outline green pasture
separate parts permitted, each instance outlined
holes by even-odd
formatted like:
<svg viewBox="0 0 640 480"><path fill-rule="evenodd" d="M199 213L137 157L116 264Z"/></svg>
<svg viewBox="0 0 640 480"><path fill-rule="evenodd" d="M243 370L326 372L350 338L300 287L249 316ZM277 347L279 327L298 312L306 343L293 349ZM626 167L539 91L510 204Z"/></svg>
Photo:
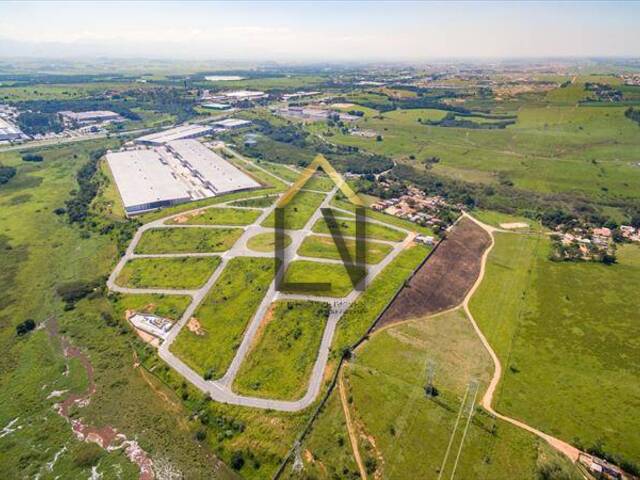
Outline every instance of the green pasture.
<svg viewBox="0 0 640 480"><path fill-rule="evenodd" d="M637 292L640 287L640 249L636 246L626 246L621 249L619 263L608 267L602 264L554 262L549 260L550 242L546 237L497 234L495 246L489 257L485 279L471 301L471 311L503 363L503 377L497 391L496 410L520 419L548 433L585 448L600 444L604 451L632 462L640 456L640 443L635 433L640 426L634 407L640 400L640 386L636 380L640 374L640 365L635 359L640 358L640 325L637 321L637 313L640 303Z"/></svg>

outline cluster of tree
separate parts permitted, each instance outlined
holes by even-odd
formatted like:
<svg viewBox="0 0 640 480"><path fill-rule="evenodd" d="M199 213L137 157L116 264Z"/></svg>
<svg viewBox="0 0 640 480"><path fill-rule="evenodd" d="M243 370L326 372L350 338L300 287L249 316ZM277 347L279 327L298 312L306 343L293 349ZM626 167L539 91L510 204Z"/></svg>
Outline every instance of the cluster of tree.
<svg viewBox="0 0 640 480"><path fill-rule="evenodd" d="M79 188L74 193L71 198L65 202L68 218L71 223L81 223L85 221L89 213L91 203L99 191L99 182L94 178L97 168L99 159L105 154L104 148L90 152L89 161L81 167L76 176Z"/></svg>
<svg viewBox="0 0 640 480"><path fill-rule="evenodd" d="M254 123L263 134L275 141L294 145L301 148L306 146L306 139L309 133L293 125L285 125L276 127L266 120L259 119L254 121Z"/></svg>
<svg viewBox="0 0 640 480"><path fill-rule="evenodd" d="M566 245L562 243L560 236L554 236L551 251L549 255L549 259L557 262L561 261L572 262L585 260L589 261L602 263L606 265L611 265L617 262L617 258L614 251L609 251L609 249L592 245L588 246L588 251L584 254L578 243L573 243Z"/></svg>
<svg viewBox="0 0 640 480"><path fill-rule="evenodd" d="M176 122L181 123L191 118L197 114L194 108L195 104L195 98L191 96L183 90L176 88L156 88L152 89L140 89L124 92L127 98L124 101L134 107L170 114L176 116Z"/></svg>
<svg viewBox="0 0 640 480"><path fill-rule="evenodd" d="M565 88L572 84L571 80L566 80L560 84L560 88Z"/></svg>
<svg viewBox="0 0 640 480"><path fill-rule="evenodd" d="M41 162L44 160L43 159L42 155L38 154L30 153L26 153L22 155L22 159L23 161L32 162Z"/></svg>
<svg viewBox="0 0 640 480"><path fill-rule="evenodd" d="M355 116L362 117L364 116L364 112L360 110L351 110L347 112L349 113L347 114Z"/></svg>
<svg viewBox="0 0 640 480"><path fill-rule="evenodd" d="M1 164L0 165L0 185L1 185L8 183L12 177L13 178L16 174L16 168L11 166L5 166Z"/></svg>
<svg viewBox="0 0 640 480"><path fill-rule="evenodd" d="M108 97L58 100L59 99L47 100L31 100L19 102L17 107L21 110L27 110L40 115L46 115L50 118L53 118L52 122L57 122L61 127L51 126L49 131L60 131L63 129L57 114L58 112L67 110L80 112L83 111L108 110L117 113L123 117L132 120L138 120L141 118L134 112L130 109L138 106L134 104L129 105L127 99L122 99L114 95L115 99ZM20 116L24 115L24 113L17 118L20 120ZM60 128L56 130L54 128Z"/></svg>
<svg viewBox="0 0 640 480"><path fill-rule="evenodd" d="M420 123L431 126L452 127L474 129L504 129L509 125L516 124L515 120L511 119L484 123L477 123L470 120L462 119L458 118L456 114L452 112L448 112L441 120L422 120Z"/></svg>
<svg viewBox="0 0 640 480"><path fill-rule="evenodd" d="M384 156L375 154L369 154L362 152L356 147L351 147L334 145L323 142L319 142L315 144L315 151L324 155L332 164L336 168L340 170L356 174L376 174L388 170L393 167L393 161Z"/></svg>
<svg viewBox="0 0 640 480"><path fill-rule="evenodd" d="M629 107L625 112L625 116L633 121L637 122L640 126L640 109L634 109L633 107Z"/></svg>
<svg viewBox="0 0 640 480"><path fill-rule="evenodd" d="M19 114L17 118L18 125L23 132L29 135L34 135L50 133L50 132L57 133L61 132L63 130L63 126L58 117L57 113L50 113L35 111L27 111Z"/></svg>
<svg viewBox="0 0 640 480"><path fill-rule="evenodd" d="M596 98L590 97L585 101L610 102L620 102L623 98L623 94L620 90L615 88L608 84L594 83L587 82L585 85L585 90L594 93L595 97Z"/></svg>

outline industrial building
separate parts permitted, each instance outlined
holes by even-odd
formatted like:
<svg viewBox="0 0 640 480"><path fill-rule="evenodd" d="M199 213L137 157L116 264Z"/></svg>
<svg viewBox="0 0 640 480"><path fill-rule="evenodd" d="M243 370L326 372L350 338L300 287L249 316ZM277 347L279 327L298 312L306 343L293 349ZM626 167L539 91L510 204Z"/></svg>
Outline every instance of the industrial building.
<svg viewBox="0 0 640 480"><path fill-rule="evenodd" d="M26 137L20 129L8 120L4 118L0 117L0 141L12 141L19 140Z"/></svg>
<svg viewBox="0 0 640 480"><path fill-rule="evenodd" d="M125 120L118 114L111 111L88 111L82 112L62 111L58 113L63 123L78 126L100 123Z"/></svg>
<svg viewBox="0 0 640 480"><path fill-rule="evenodd" d="M238 119L229 118L229 119L220 120L213 123L215 126L226 129L235 129L244 127L250 125L252 122L248 120Z"/></svg>
<svg viewBox="0 0 640 480"><path fill-rule="evenodd" d="M195 177L201 180L204 185L216 195L236 191L258 188L260 184L204 145L197 141L191 140L182 140L168 143L167 148L181 161L183 165L191 171Z"/></svg>
<svg viewBox="0 0 640 480"><path fill-rule="evenodd" d="M172 128L162 131L140 137L135 139L135 143L143 145L149 145L156 146L163 145L171 141L197 138L209 134L213 132L213 127L195 124L189 124Z"/></svg>
<svg viewBox="0 0 640 480"><path fill-rule="evenodd" d="M131 215L184 202L206 198L229 192L255 188L259 188L260 184L199 142L191 139L174 141L152 148L138 147L117 152L109 152L106 157L127 214Z"/></svg>
<svg viewBox="0 0 640 480"><path fill-rule="evenodd" d="M192 198L186 182L180 182L159 152L153 149L136 149L107 154L106 158L123 202L124 207L127 214L133 214L188 201Z"/></svg>

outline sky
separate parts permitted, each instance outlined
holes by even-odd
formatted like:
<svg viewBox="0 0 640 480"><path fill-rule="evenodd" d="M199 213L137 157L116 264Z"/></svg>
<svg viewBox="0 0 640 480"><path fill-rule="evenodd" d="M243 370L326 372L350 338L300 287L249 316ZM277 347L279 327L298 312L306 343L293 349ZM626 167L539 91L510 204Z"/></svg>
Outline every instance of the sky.
<svg viewBox="0 0 640 480"><path fill-rule="evenodd" d="M640 2L346 2L266 2L5 2L0 2L0 57L85 58L99 56L127 58L251 60L266 61L408 61L453 58L640 56Z"/></svg>

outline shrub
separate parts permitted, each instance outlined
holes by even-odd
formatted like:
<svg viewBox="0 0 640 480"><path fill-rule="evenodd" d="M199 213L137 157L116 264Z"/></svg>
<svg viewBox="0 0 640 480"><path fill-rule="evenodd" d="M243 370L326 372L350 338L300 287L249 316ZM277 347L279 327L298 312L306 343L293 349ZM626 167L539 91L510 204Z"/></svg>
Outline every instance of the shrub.
<svg viewBox="0 0 640 480"><path fill-rule="evenodd" d="M16 332L18 336L22 336L35 329L36 324L34 320L32 319L27 319L16 326Z"/></svg>
<svg viewBox="0 0 640 480"><path fill-rule="evenodd" d="M240 451L236 451L232 454L230 462L231 467L235 470L241 470L245 463L244 454Z"/></svg>
<svg viewBox="0 0 640 480"><path fill-rule="evenodd" d="M29 153L27 153L21 156L23 161L32 162L40 162L44 161L42 155Z"/></svg>

